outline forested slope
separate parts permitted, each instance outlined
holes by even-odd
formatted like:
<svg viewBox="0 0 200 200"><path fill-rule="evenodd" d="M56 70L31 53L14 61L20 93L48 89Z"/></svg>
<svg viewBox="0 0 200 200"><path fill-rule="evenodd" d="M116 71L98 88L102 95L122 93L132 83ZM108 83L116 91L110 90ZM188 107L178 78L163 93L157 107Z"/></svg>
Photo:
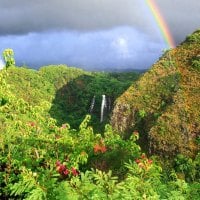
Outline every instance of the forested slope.
<svg viewBox="0 0 200 200"><path fill-rule="evenodd" d="M191 35L181 44L177 48L166 51L160 59L153 65L151 69L147 72L122 95L117 100L114 109L111 121L113 127L123 133L137 129L142 132L142 142L148 144L148 149L150 153L154 153L165 156L176 155L178 152L186 155L193 156L197 153L199 149L200 125L200 31L196 31Z"/></svg>

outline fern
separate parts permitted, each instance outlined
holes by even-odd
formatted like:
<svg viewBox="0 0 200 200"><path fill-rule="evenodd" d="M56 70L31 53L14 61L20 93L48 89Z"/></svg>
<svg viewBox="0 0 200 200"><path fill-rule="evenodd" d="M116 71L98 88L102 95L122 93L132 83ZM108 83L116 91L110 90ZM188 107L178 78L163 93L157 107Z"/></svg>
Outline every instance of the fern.
<svg viewBox="0 0 200 200"><path fill-rule="evenodd" d="M38 188L33 189L28 195L25 199L26 200L43 200L47 199L46 194L42 188L40 187L36 187Z"/></svg>
<svg viewBox="0 0 200 200"><path fill-rule="evenodd" d="M34 173L29 170L25 168L22 168L21 180L17 183L16 183L10 188L11 190L11 195L23 197L23 199L30 200L42 200L46 199L45 196L46 198L45 190L40 186L35 177L35 173Z"/></svg>

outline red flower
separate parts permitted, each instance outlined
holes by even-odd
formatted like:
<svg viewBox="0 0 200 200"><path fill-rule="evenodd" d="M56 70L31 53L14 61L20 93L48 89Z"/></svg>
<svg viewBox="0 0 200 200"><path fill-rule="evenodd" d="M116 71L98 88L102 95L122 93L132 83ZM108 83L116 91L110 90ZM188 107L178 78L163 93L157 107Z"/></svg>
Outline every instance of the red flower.
<svg viewBox="0 0 200 200"><path fill-rule="evenodd" d="M141 162L140 159L137 159L134 161L138 164Z"/></svg>
<svg viewBox="0 0 200 200"><path fill-rule="evenodd" d="M94 151L95 153L99 152L101 148L99 144L96 144L94 147Z"/></svg>
<svg viewBox="0 0 200 200"><path fill-rule="evenodd" d="M100 152L101 151L103 153L107 151L107 150L106 146L101 146Z"/></svg>
<svg viewBox="0 0 200 200"><path fill-rule="evenodd" d="M56 166L59 166L61 164L60 161L57 160L56 162Z"/></svg>
<svg viewBox="0 0 200 200"><path fill-rule="evenodd" d="M67 175L71 172L67 169L65 169L63 172L64 175Z"/></svg>
<svg viewBox="0 0 200 200"><path fill-rule="evenodd" d="M74 176L80 175L79 174L79 173L73 166L71 170L71 171Z"/></svg>
<svg viewBox="0 0 200 200"><path fill-rule="evenodd" d="M150 164L154 163L153 162L153 161L149 159L148 162Z"/></svg>
<svg viewBox="0 0 200 200"><path fill-rule="evenodd" d="M143 153L141 156L142 159L145 159L146 157L147 156Z"/></svg>
<svg viewBox="0 0 200 200"><path fill-rule="evenodd" d="M29 122L29 125L33 127L36 125L35 122Z"/></svg>
<svg viewBox="0 0 200 200"><path fill-rule="evenodd" d="M62 164L60 164L59 160L56 164L57 168L56 166L56 170L61 174L64 174L62 173L66 170L66 166Z"/></svg>
<svg viewBox="0 0 200 200"><path fill-rule="evenodd" d="M66 166L62 164L60 165L60 169L63 173L64 170L66 170Z"/></svg>
<svg viewBox="0 0 200 200"><path fill-rule="evenodd" d="M59 165L56 169L58 173L59 172L61 175L62 171L62 170L60 166Z"/></svg>
<svg viewBox="0 0 200 200"><path fill-rule="evenodd" d="M97 144L94 146L94 152L96 153L100 152L103 153L107 151L107 150L106 146Z"/></svg>

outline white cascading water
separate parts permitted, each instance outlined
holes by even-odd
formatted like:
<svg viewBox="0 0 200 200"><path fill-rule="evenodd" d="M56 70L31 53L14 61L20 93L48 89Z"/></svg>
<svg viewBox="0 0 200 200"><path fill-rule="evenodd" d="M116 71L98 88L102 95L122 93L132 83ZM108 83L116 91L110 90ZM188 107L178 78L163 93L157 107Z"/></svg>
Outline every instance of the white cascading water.
<svg viewBox="0 0 200 200"><path fill-rule="evenodd" d="M106 95L102 95L102 99L101 108L101 115L100 122L103 122L104 114L104 110L106 107Z"/></svg>
<svg viewBox="0 0 200 200"><path fill-rule="evenodd" d="M95 96L94 96L91 102L90 109L90 113L92 113L94 108L95 102Z"/></svg>

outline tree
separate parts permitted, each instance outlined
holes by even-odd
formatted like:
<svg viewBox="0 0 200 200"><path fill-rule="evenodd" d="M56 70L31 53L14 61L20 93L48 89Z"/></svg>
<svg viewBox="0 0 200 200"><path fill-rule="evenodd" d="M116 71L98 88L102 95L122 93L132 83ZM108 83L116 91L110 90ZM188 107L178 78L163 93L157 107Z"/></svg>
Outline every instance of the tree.
<svg viewBox="0 0 200 200"><path fill-rule="evenodd" d="M6 68L10 67L11 66L15 65L14 52L12 49L5 49L3 52L3 58L6 64Z"/></svg>

